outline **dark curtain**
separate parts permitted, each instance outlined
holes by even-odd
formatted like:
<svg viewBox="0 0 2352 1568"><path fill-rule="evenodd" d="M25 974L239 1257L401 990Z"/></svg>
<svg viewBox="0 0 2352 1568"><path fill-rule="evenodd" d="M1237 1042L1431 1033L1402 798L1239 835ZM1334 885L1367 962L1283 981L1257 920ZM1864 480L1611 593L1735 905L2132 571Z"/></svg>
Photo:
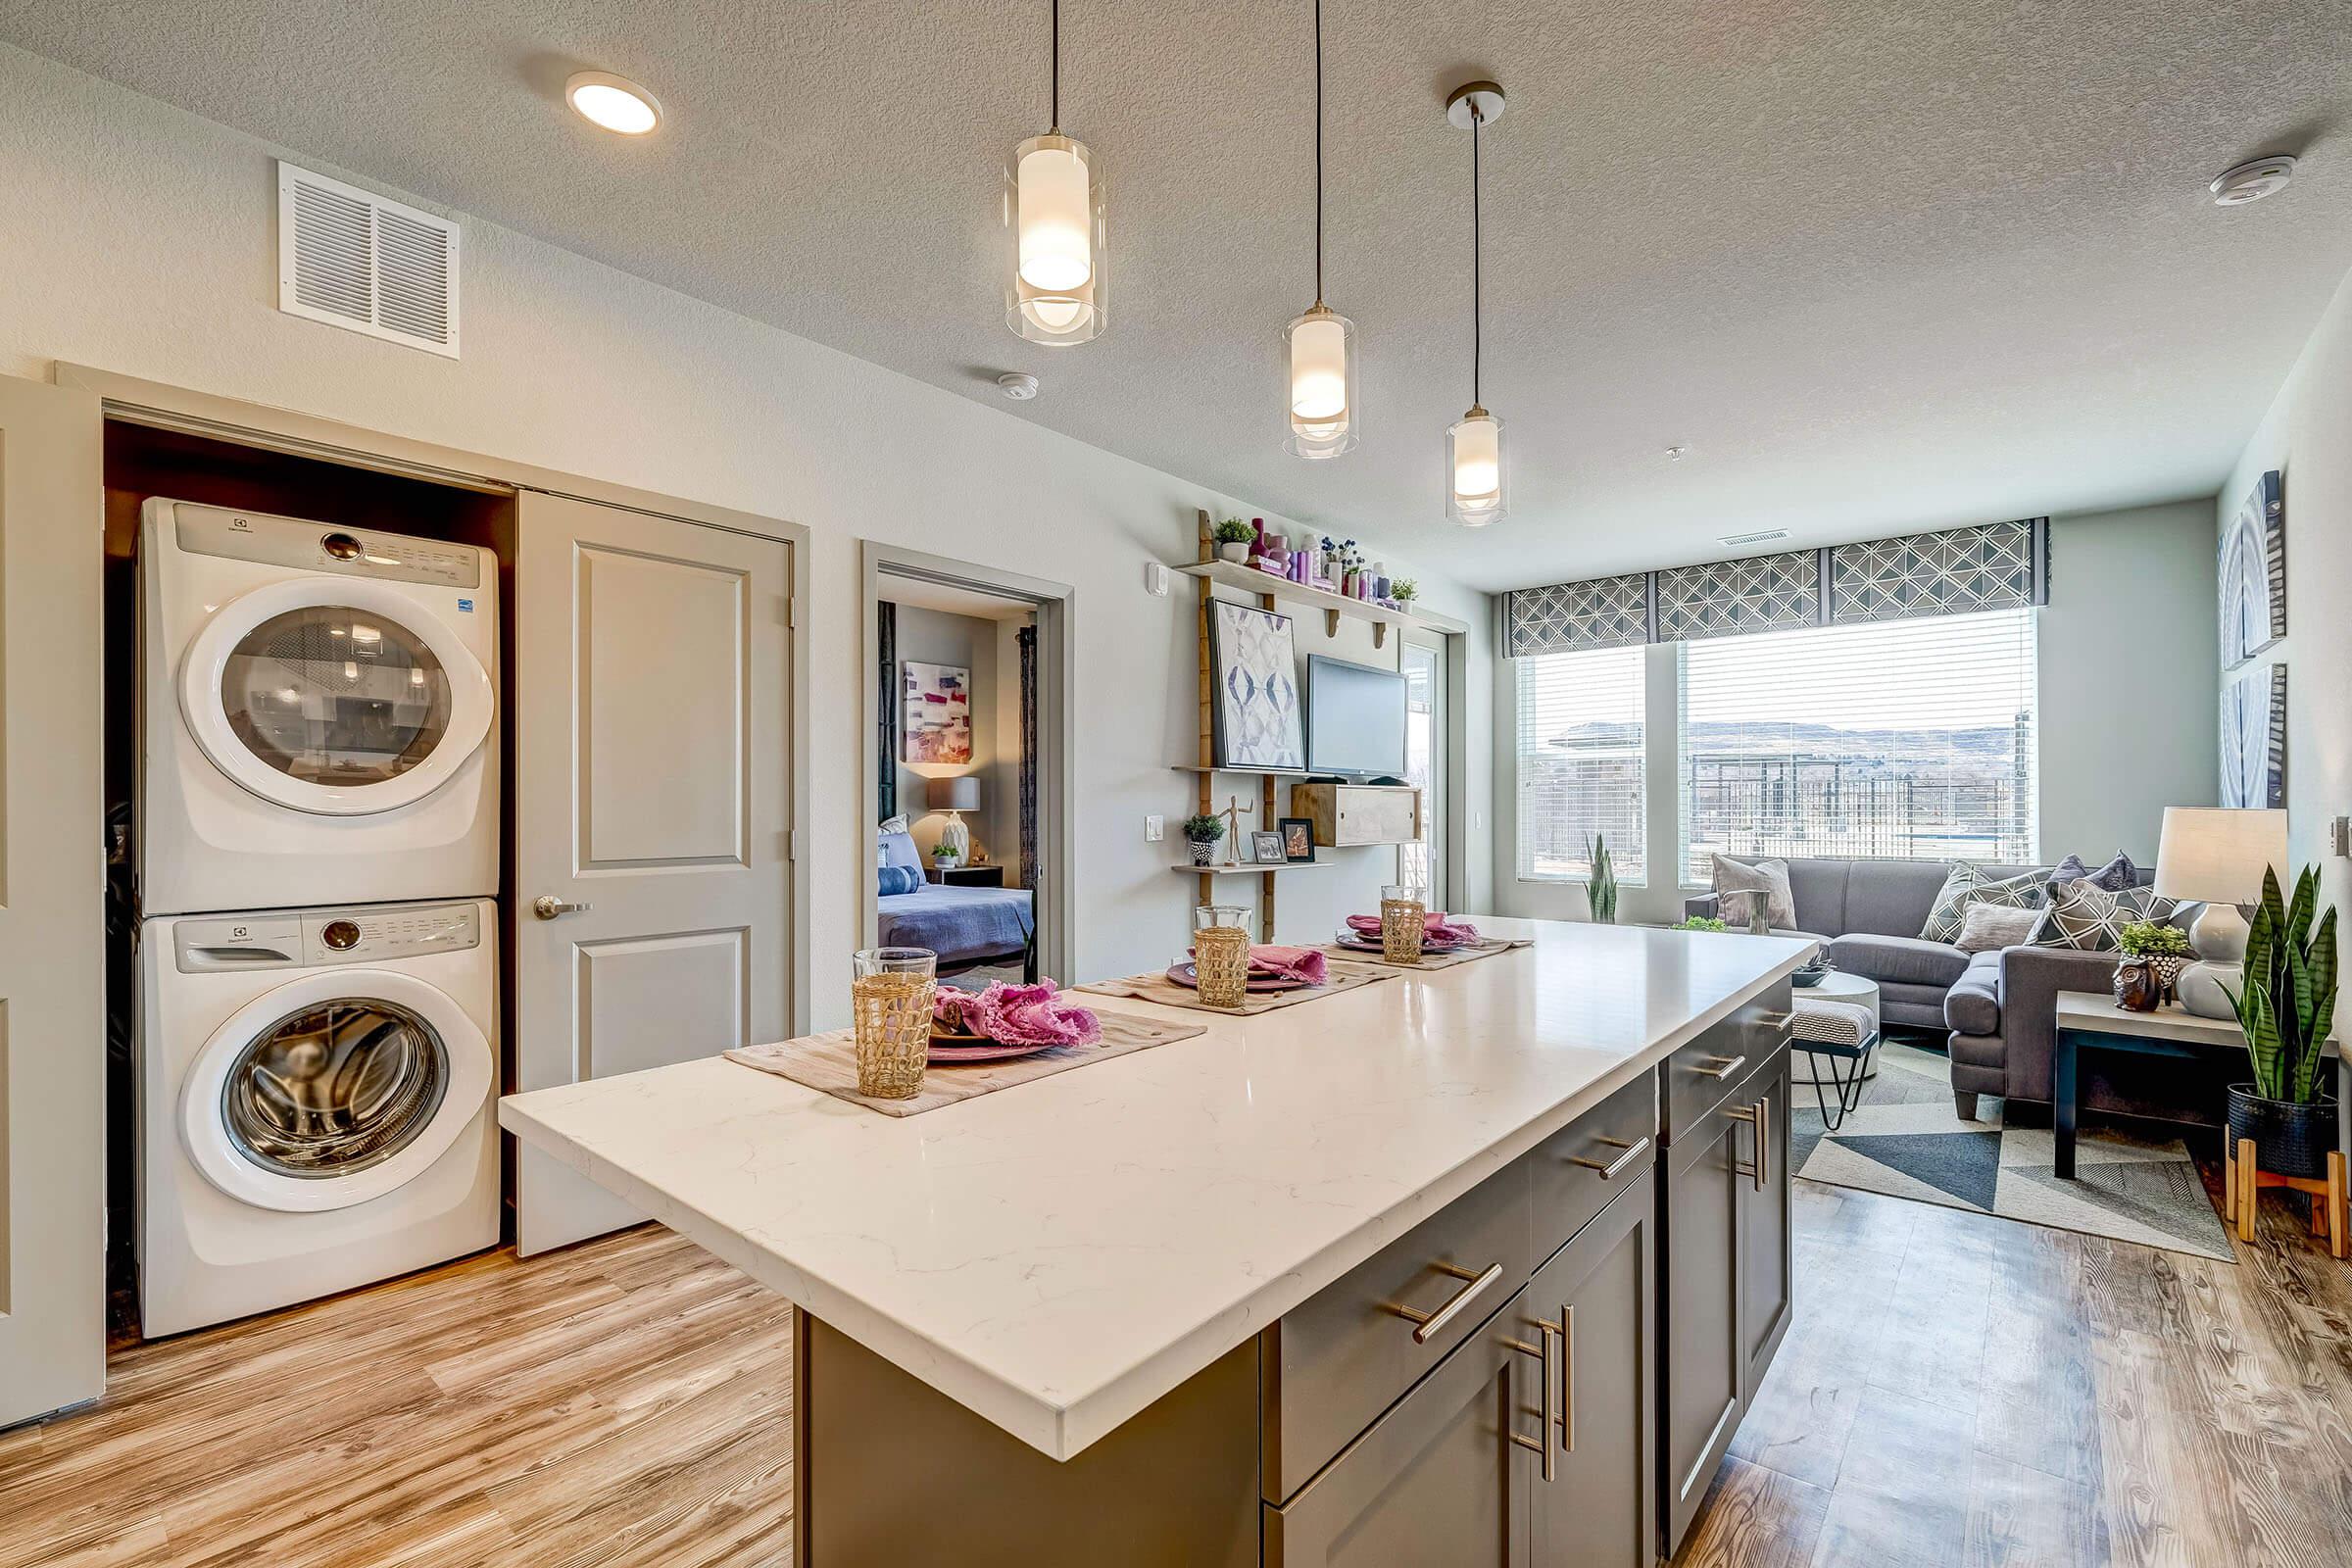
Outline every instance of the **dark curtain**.
<svg viewBox="0 0 2352 1568"><path fill-rule="evenodd" d="M897 718L901 703L896 665L896 604L883 600L877 603L878 662L876 731L877 760L876 822L883 821L897 814Z"/></svg>
<svg viewBox="0 0 2352 1568"><path fill-rule="evenodd" d="M1018 629L1020 719L1021 736L1018 786L1019 865L1021 885L1034 891L1038 885L1038 839L1037 773L1038 732L1036 678L1036 627Z"/></svg>

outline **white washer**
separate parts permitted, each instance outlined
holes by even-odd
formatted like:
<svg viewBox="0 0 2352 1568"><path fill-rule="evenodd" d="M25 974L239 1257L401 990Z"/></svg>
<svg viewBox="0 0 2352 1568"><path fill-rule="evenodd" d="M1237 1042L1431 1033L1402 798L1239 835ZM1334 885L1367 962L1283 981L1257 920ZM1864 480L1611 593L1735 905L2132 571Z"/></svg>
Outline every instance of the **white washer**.
<svg viewBox="0 0 2352 1568"><path fill-rule="evenodd" d="M150 919L141 928L137 1217L143 1329L153 1338L347 1290L493 1246L500 1239L501 1179L493 1107L498 1078L494 905L470 902Z"/></svg>
<svg viewBox="0 0 2352 1568"><path fill-rule="evenodd" d="M499 849L496 556L475 547L156 498L143 504L141 538L141 756L137 799L141 910L146 915L495 894Z"/></svg>

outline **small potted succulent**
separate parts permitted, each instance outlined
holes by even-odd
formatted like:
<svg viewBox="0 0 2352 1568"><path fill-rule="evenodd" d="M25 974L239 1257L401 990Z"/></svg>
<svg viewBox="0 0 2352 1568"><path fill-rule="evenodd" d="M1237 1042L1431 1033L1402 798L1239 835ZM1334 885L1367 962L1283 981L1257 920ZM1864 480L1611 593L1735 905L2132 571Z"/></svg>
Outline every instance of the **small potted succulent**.
<svg viewBox="0 0 2352 1568"><path fill-rule="evenodd" d="M2113 993L2118 1005L2128 1010L2150 1011L2173 998L2180 972L2191 954L2186 933L2179 927L2160 922L2138 921L2124 925L2117 938L2121 954L2113 980Z"/></svg>
<svg viewBox="0 0 2352 1568"><path fill-rule="evenodd" d="M2323 1054L2331 1028L2337 979L2336 912L2332 907L2313 923L2319 885L2315 866L2303 869L2291 904L2283 903L2275 873L2266 870L2261 904L2250 925L2242 970L2243 989L2230 993L2253 1065L2253 1082L2229 1086L2228 1129L2232 1150L2247 1139L2255 1143L2258 1168L2280 1175L2313 1178L2326 1175L2328 1153L2336 1148L2337 1105L2322 1092Z"/></svg>
<svg viewBox="0 0 2352 1568"><path fill-rule="evenodd" d="M1186 818L1182 830L1189 847L1193 864L1202 866L1212 864L1216 848L1225 831L1224 817L1214 814L1197 814Z"/></svg>
<svg viewBox="0 0 2352 1568"><path fill-rule="evenodd" d="M1247 563L1252 532L1249 524L1239 517L1227 517L1213 525L1212 536L1218 560L1238 564Z"/></svg>
<svg viewBox="0 0 2352 1568"><path fill-rule="evenodd" d="M1723 918L1708 916L1690 916L1669 927L1674 930L1723 933L1728 931L1728 924Z"/></svg>
<svg viewBox="0 0 2352 1568"><path fill-rule="evenodd" d="M959 862L960 857L955 846L943 841L933 846L930 853L935 869L942 871L954 867Z"/></svg>
<svg viewBox="0 0 2352 1568"><path fill-rule="evenodd" d="M1418 593L1417 582L1410 578L1398 578L1392 581L1390 588L1390 596L1399 607L1408 609L1416 599Z"/></svg>

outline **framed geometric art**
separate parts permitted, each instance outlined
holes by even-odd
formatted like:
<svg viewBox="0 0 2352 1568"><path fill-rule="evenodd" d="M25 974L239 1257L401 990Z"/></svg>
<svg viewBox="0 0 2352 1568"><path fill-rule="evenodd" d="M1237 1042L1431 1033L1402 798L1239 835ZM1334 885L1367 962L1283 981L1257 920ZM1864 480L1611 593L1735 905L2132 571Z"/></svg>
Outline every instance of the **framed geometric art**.
<svg viewBox="0 0 2352 1568"><path fill-rule="evenodd" d="M972 760L972 735L969 699L970 674L968 668L906 660L902 664L903 728L901 760L909 764L942 763L965 764Z"/></svg>
<svg viewBox="0 0 2352 1568"><path fill-rule="evenodd" d="M1212 729L1216 765L1234 768L1302 769L1304 765L1302 724L1292 620L1289 616L1224 601L1212 601L1209 608L1211 666L1215 685Z"/></svg>
<svg viewBox="0 0 2352 1568"><path fill-rule="evenodd" d="M2280 809L2286 807L2286 666L2282 662L2249 668L2223 683L2221 698L2220 731L2221 774L2220 805L2226 808Z"/></svg>
<svg viewBox="0 0 2352 1568"><path fill-rule="evenodd" d="M2263 473L2223 531L2219 546L2218 569L2221 665L2230 669L2280 641L2286 634L2286 572L2282 481L2279 469Z"/></svg>

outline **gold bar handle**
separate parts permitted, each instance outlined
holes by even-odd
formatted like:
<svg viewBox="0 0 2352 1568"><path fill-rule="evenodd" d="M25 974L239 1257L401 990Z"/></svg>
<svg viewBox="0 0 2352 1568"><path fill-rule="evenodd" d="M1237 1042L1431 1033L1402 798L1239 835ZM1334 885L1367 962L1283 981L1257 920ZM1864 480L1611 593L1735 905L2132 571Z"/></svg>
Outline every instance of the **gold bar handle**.
<svg viewBox="0 0 2352 1568"><path fill-rule="evenodd" d="M1742 1054L1729 1058L1717 1057L1708 1057L1708 1065L1694 1067L1693 1071L1700 1075L1719 1080L1728 1078L1746 1063L1747 1057Z"/></svg>
<svg viewBox="0 0 2352 1568"><path fill-rule="evenodd" d="M1531 1439L1515 1431L1510 1434L1513 1444L1538 1453L1542 1462L1542 1477L1546 1483L1555 1480L1557 1472L1557 1455L1549 1437L1558 1417L1554 1404L1555 1376L1553 1349L1560 1327L1548 1322L1535 1324L1539 1331L1539 1344L1533 1346L1515 1339L1509 1342L1512 1348L1522 1353L1537 1356L1541 1362L1540 1416L1539 1438Z"/></svg>
<svg viewBox="0 0 2352 1568"><path fill-rule="evenodd" d="M1728 1108L1725 1115L1746 1123L1752 1127L1756 1141L1756 1157L1752 1164L1741 1164L1736 1161L1734 1167L1738 1173L1751 1176L1755 1190L1761 1192L1766 1188L1768 1177L1769 1098L1742 1107Z"/></svg>
<svg viewBox="0 0 2352 1568"><path fill-rule="evenodd" d="M1412 1307L1384 1302L1385 1309L1417 1325L1412 1337L1416 1344L1425 1345L1444 1330L1449 1322L1463 1310L1472 1299L1500 1278L1502 1266L1498 1260L1477 1274L1443 1261L1430 1265L1439 1271L1467 1283L1432 1312L1423 1312Z"/></svg>
<svg viewBox="0 0 2352 1568"><path fill-rule="evenodd" d="M1568 1162L1597 1171L1603 1181L1612 1181L1630 1164L1637 1160L1650 1146L1650 1138L1644 1137L1631 1143L1602 1136L1597 1142L1625 1152L1606 1163L1584 1156L1570 1156Z"/></svg>
<svg viewBox="0 0 2352 1568"><path fill-rule="evenodd" d="M1574 1341L1573 1318L1573 1303L1563 1304L1559 1332L1562 1342L1560 1419L1563 1451L1573 1454L1575 1449Z"/></svg>

